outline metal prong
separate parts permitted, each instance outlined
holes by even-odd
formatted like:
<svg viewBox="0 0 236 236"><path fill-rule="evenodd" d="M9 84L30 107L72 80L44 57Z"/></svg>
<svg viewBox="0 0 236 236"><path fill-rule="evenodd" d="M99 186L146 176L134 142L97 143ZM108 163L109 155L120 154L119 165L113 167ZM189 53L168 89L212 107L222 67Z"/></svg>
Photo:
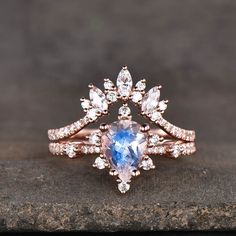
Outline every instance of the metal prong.
<svg viewBox="0 0 236 236"><path fill-rule="evenodd" d="M159 135L159 142L160 142L164 141L164 137L160 137Z"/></svg>
<svg viewBox="0 0 236 236"><path fill-rule="evenodd" d="M147 124L143 124L140 128L140 131L143 132L147 132L151 129L150 128L149 124L145 123Z"/></svg>
<svg viewBox="0 0 236 236"><path fill-rule="evenodd" d="M103 132L107 131L108 129L108 125L106 123L102 123L100 126L100 130Z"/></svg>
<svg viewBox="0 0 236 236"><path fill-rule="evenodd" d="M110 176L111 174L111 176L115 176L119 174L118 173L116 170L112 169L109 171Z"/></svg>
<svg viewBox="0 0 236 236"><path fill-rule="evenodd" d="M80 99L81 102L85 101L85 98L83 97L81 98Z"/></svg>
<svg viewBox="0 0 236 236"><path fill-rule="evenodd" d="M123 70L127 70L127 65L124 65L122 68Z"/></svg>
<svg viewBox="0 0 236 236"><path fill-rule="evenodd" d="M94 87L94 85L90 83L88 86L90 89Z"/></svg>
<svg viewBox="0 0 236 236"><path fill-rule="evenodd" d="M162 88L162 85L159 85L157 86L159 90L160 89Z"/></svg>
<svg viewBox="0 0 236 236"><path fill-rule="evenodd" d="M139 176L140 175L140 171L136 169L137 170L133 170L132 172L132 176Z"/></svg>

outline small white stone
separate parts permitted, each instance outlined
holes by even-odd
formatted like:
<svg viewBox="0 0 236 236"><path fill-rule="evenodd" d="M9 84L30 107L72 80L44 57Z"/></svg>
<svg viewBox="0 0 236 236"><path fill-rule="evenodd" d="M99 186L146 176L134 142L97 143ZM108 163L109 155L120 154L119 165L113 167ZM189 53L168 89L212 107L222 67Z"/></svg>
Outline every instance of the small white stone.
<svg viewBox="0 0 236 236"><path fill-rule="evenodd" d="M84 99L81 103L82 108L85 110L89 109L91 105L89 100L88 99Z"/></svg>
<svg viewBox="0 0 236 236"><path fill-rule="evenodd" d="M119 115L121 115L123 117L128 117L131 113L131 111L129 107L127 106L123 106L119 108Z"/></svg>
<svg viewBox="0 0 236 236"><path fill-rule="evenodd" d="M111 102L116 102L117 100L117 92L115 91L109 91L106 96L107 100Z"/></svg>
<svg viewBox="0 0 236 236"><path fill-rule="evenodd" d="M100 143L100 136L98 132L96 132L92 133L89 137L89 142L90 144L94 144L95 145Z"/></svg>
<svg viewBox="0 0 236 236"><path fill-rule="evenodd" d="M121 193L123 193L127 192L130 188L130 184L123 182L122 182L118 184L118 188Z"/></svg>
<svg viewBox="0 0 236 236"><path fill-rule="evenodd" d="M94 165L93 166L99 169L104 169L106 167L106 163L105 163L104 159L100 158L102 157L97 157L95 160Z"/></svg>
<svg viewBox="0 0 236 236"><path fill-rule="evenodd" d="M65 149L65 151L69 158L74 158L76 155L76 150L74 145L70 144L68 144Z"/></svg>
<svg viewBox="0 0 236 236"><path fill-rule="evenodd" d="M135 103L137 103L142 100L142 96L141 92L134 91L132 95L132 101Z"/></svg>
<svg viewBox="0 0 236 236"><path fill-rule="evenodd" d="M156 146L158 144L159 140L159 135L156 134L152 135L149 139L149 145L154 146Z"/></svg>
<svg viewBox="0 0 236 236"><path fill-rule="evenodd" d="M168 105L164 102L166 101L160 101L159 104L159 109L162 111L166 110L167 106Z"/></svg>
<svg viewBox="0 0 236 236"><path fill-rule="evenodd" d="M152 113L151 114L150 118L153 122L156 121L161 118L161 116L159 112L157 111L155 111Z"/></svg>
<svg viewBox="0 0 236 236"><path fill-rule="evenodd" d="M149 156L146 160L145 158L141 163L141 168L142 166L143 170L148 170L156 168L155 167L153 164L153 162L151 158Z"/></svg>
<svg viewBox="0 0 236 236"><path fill-rule="evenodd" d="M172 156L176 158L179 157L181 153L181 149L179 145L174 145L172 148Z"/></svg>
<svg viewBox="0 0 236 236"><path fill-rule="evenodd" d="M87 111L87 115L89 119L93 121L97 119L97 110L95 109L91 109Z"/></svg>
<svg viewBox="0 0 236 236"><path fill-rule="evenodd" d="M104 88L107 90L112 90L114 88L114 84L111 80L107 79L106 80L104 83Z"/></svg>
<svg viewBox="0 0 236 236"><path fill-rule="evenodd" d="M146 83L142 80L138 82L137 83L135 86L136 90L141 91L145 90L146 86Z"/></svg>

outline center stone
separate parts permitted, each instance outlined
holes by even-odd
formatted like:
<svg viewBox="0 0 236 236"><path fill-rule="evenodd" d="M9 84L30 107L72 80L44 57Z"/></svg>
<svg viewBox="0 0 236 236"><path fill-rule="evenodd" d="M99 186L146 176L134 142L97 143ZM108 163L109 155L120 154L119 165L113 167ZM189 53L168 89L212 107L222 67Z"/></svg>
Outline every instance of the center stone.
<svg viewBox="0 0 236 236"><path fill-rule="evenodd" d="M102 148L104 156L106 157L110 164L113 169L117 170L118 173L121 180L127 181L131 178L131 174L132 170L137 169L142 159L145 150L147 145L147 139L146 135L140 131L140 125L134 121L126 120L117 121L112 123L108 131L103 135L102 140Z"/></svg>

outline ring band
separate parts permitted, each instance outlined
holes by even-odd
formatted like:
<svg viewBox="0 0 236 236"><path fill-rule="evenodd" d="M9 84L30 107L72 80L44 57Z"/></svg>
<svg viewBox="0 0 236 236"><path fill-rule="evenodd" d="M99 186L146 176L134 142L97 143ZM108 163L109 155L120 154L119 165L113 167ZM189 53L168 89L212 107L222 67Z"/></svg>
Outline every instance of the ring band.
<svg viewBox="0 0 236 236"><path fill-rule="evenodd" d="M81 103L82 107L86 113L84 117L71 124L61 128L48 130L49 144L49 150L53 155L64 156L71 158L82 156L86 154L98 154L93 166L99 169L110 168L109 174L118 177L118 188L122 194L129 190L131 178L140 174L139 169L148 170L155 168L152 160L148 155L162 155L166 157L177 158L182 155L190 155L196 152L195 139L195 131L182 129L172 124L163 118L163 114L167 107L168 100L159 101L161 86L156 86L145 93L146 82L143 78L133 88L133 83L132 78L126 66L120 71L117 80L117 88L111 80L105 78L104 83L105 92L103 92L93 85L89 85L90 91L90 99L81 98ZM120 100L123 104L118 111L118 120L110 124L101 124L99 129L90 129L86 127L108 113L109 106ZM127 103L131 101L140 108L142 116L148 119L150 123L157 127L151 129L148 123L141 125L132 120L131 111Z"/></svg>

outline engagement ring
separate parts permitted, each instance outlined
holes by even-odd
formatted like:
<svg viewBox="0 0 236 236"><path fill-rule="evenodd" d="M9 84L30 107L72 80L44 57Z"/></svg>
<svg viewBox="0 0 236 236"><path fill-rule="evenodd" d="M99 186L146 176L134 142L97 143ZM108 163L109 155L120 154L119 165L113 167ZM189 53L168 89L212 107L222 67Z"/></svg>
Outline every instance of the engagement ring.
<svg viewBox="0 0 236 236"><path fill-rule="evenodd" d="M48 130L48 136L50 141L49 150L53 155L66 156L70 158L74 158L88 154L94 154L98 155L94 162L93 167L100 169L108 168L110 176L117 176L118 188L121 193L127 192L130 188L131 178L140 174L140 169L149 170L156 168L150 156L151 155L161 155L166 157L177 158L181 156L191 155L196 151L195 142L195 131L182 129L172 124L162 116L167 107L168 100L160 100L160 92L161 86L156 86L145 93L146 83L144 78L133 86L132 78L126 66L124 66L118 75L116 85L109 79L104 79L104 92L93 85L89 85L90 90L89 95L89 99L81 98L81 104L86 116L71 124L61 128ZM110 124L101 124L99 128L95 129L89 129L85 127L102 117L108 115L110 106L119 101L123 102L118 112L118 119ZM149 123L141 124L134 121L131 115L131 110L128 104L130 102L134 103L139 109L141 115L149 121ZM151 125L157 128L150 128Z"/></svg>

